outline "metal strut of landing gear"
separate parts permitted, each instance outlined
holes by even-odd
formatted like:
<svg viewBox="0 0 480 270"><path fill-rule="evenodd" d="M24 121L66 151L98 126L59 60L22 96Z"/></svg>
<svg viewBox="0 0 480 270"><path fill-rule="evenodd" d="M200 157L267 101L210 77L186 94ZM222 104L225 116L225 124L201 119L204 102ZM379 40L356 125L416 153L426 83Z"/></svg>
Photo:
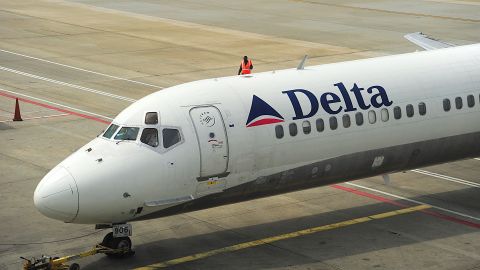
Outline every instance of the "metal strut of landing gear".
<svg viewBox="0 0 480 270"><path fill-rule="evenodd" d="M84 252L78 254L61 257L52 257L43 255L40 259L35 258L29 259L23 257L19 257L24 260L23 269L24 270L79 270L81 266L77 263L67 264L69 262L78 259L99 254L104 254L112 258L125 258L134 255L135 253L132 249L132 242L128 236L114 237L114 233L110 232L103 239L102 243L98 244L93 248ZM123 226L127 226L130 230L126 235L131 235L131 226L127 224L123 224ZM115 230L115 226L113 226L113 230Z"/></svg>
<svg viewBox="0 0 480 270"><path fill-rule="evenodd" d="M101 245L115 250L124 250L129 251L124 253L109 253L111 254L106 253L107 256L117 258L121 258L130 256L134 254L132 250L132 243L129 237L132 235L132 228L131 224L123 223L121 224L115 224L103 226L101 225L96 225L96 228L111 228L112 232L108 233L103 239Z"/></svg>
<svg viewBox="0 0 480 270"><path fill-rule="evenodd" d="M128 236L124 237L113 237L113 232L109 232L104 238L101 244L99 245L109 248L113 250L123 250L127 252L115 253L104 253L109 257L118 258L122 258L130 256L134 254L134 251L130 248L132 248L132 243L129 237Z"/></svg>

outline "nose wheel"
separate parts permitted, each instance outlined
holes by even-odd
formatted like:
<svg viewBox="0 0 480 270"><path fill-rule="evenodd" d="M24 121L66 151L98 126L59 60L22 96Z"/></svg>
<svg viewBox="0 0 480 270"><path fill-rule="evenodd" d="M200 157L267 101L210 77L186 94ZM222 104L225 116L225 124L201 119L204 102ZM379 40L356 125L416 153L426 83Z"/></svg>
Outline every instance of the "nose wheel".
<svg viewBox="0 0 480 270"><path fill-rule="evenodd" d="M106 253L105 253L108 257L115 258L125 258L131 256L135 253L132 249L132 242L130 238L128 236L124 237L114 237L112 232L109 232L104 238L101 244L101 245L111 249L114 250L120 250L124 252Z"/></svg>

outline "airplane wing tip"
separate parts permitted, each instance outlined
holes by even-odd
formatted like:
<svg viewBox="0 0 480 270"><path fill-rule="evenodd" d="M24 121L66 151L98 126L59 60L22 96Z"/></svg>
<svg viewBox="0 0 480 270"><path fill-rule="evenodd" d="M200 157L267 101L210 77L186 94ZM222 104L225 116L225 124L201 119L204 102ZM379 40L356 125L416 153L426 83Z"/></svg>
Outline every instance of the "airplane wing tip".
<svg viewBox="0 0 480 270"><path fill-rule="evenodd" d="M454 47L455 45L442 41L430 36L425 34L421 32L415 32L404 35L404 38L426 50L430 50L439 49L443 48Z"/></svg>

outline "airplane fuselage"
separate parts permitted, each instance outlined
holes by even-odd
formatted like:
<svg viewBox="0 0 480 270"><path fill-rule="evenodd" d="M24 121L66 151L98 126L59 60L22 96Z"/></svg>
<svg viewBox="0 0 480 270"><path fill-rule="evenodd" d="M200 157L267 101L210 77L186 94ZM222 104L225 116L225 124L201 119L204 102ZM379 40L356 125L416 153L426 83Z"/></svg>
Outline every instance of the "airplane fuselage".
<svg viewBox="0 0 480 270"><path fill-rule="evenodd" d="M152 94L134 103L115 118L110 129L74 153L55 168L40 183L35 193L35 202L40 211L50 217L73 223L107 224L153 218L302 189L405 170L480 155L480 44L459 47L316 66L299 70L293 69L205 80L175 86ZM157 122L146 123L147 113L156 114Z"/></svg>

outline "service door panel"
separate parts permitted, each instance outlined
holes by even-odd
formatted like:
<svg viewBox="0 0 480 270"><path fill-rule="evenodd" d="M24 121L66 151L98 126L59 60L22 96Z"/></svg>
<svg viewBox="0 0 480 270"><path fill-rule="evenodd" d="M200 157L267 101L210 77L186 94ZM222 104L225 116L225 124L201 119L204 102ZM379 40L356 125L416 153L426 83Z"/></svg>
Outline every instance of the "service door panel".
<svg viewBox="0 0 480 270"><path fill-rule="evenodd" d="M220 112L215 106L206 106L204 107L198 107L191 109L190 113L196 132L200 150L200 178L205 178L218 176L226 172L228 163L228 144L224 122Z"/></svg>

